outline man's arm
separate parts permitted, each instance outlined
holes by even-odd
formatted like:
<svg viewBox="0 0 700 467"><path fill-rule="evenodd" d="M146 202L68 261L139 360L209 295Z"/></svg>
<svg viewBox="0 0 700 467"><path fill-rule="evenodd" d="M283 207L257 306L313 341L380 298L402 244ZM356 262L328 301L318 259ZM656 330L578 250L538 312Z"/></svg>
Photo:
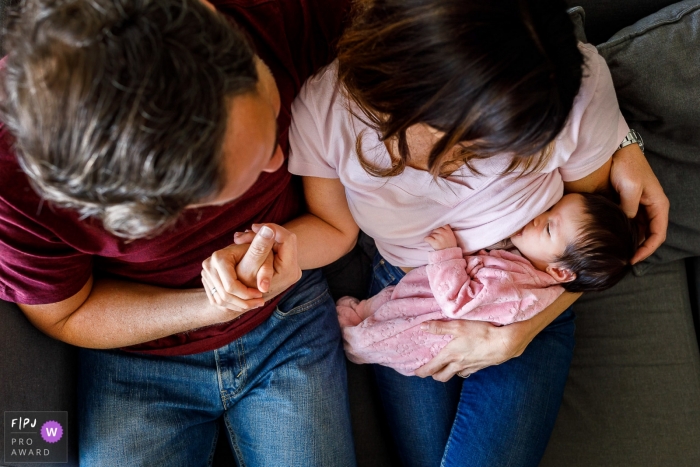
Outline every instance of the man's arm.
<svg viewBox="0 0 700 467"><path fill-rule="evenodd" d="M133 345L201 327L232 320L241 314L210 304L203 289L175 290L130 282L108 279L93 281L92 276L80 291L68 299L53 304L35 305L18 304L33 325L46 334L58 340L80 347L108 349Z"/></svg>

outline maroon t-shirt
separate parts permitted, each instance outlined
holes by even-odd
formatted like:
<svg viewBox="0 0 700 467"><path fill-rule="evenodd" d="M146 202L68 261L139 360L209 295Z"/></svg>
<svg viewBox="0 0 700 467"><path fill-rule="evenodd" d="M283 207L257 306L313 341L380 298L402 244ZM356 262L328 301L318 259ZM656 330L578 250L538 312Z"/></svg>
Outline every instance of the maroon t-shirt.
<svg viewBox="0 0 700 467"><path fill-rule="evenodd" d="M80 220L76 212L58 208L40 200L20 168L12 149L12 137L0 123L0 299L25 304L43 304L59 302L77 293L92 274L170 288L201 288L201 262L214 252L232 243L234 232L250 228L251 223L268 222L281 224L299 215L303 207L303 196L299 183L294 183L286 165L274 173L262 173L253 187L240 198L225 205L188 209L174 227L154 238L127 242L106 232L97 220ZM281 110L278 120L280 135L279 142L286 156L288 152L288 132L291 116L291 104L305 80L333 58L332 46L342 30L348 10L349 0L214 0L215 7L243 29L252 41L256 52L273 72L281 95ZM162 355L182 355L212 350L228 343L249 331L268 318L274 310L277 299L230 322L163 338L126 349Z"/></svg>

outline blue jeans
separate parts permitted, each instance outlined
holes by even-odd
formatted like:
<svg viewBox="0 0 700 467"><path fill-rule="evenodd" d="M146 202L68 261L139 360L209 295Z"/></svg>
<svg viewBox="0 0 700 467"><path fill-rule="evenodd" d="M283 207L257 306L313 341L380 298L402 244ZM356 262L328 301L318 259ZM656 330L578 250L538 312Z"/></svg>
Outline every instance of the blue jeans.
<svg viewBox="0 0 700 467"><path fill-rule="evenodd" d="M216 350L188 356L165 357L123 352L81 349L79 393L80 460L82 466L211 466L219 428L217 420L223 415L228 439L239 466L354 466L355 460L350 424L345 362L335 308L322 273L317 270L304 272L302 279L286 294L271 317L251 332Z"/></svg>
<svg viewBox="0 0 700 467"><path fill-rule="evenodd" d="M536 337L521 356L499 365L483 369L465 380L455 377L443 384L430 378L406 377L387 367L375 365L375 373L382 401L403 465L432 467L441 466L499 467L504 466L522 467L538 465L548 442L560 405L574 347L574 312L569 308ZM405 275L403 271L387 262L377 254L374 261L374 272L370 289L370 297L389 285L396 284Z"/></svg>

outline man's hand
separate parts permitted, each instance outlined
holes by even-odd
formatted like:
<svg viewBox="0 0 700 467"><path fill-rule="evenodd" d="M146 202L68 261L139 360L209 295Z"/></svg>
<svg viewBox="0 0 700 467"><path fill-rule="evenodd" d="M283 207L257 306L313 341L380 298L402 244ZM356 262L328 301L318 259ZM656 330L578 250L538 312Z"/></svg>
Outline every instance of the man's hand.
<svg viewBox="0 0 700 467"><path fill-rule="evenodd" d="M620 195L622 209L629 218L636 218L640 204L644 207L649 222L644 243L637 250L631 262L635 264L647 258L665 241L668 224L670 203L640 148L637 144L631 144L615 152L613 156L610 180L613 187Z"/></svg>
<svg viewBox="0 0 700 467"><path fill-rule="evenodd" d="M237 265L245 256L251 245L232 245L216 252L202 263L203 268L201 274L202 282L209 302L221 309L226 309L238 312L244 312L264 305L263 294L256 288L247 286L238 276L236 269Z"/></svg>
<svg viewBox="0 0 700 467"><path fill-rule="evenodd" d="M242 312L258 307L285 290L299 279L301 275L297 260L296 237L292 233L280 226L273 224L253 225L253 231L235 235L234 239L236 243L216 252L209 258L203 262L202 281L211 303L230 310Z"/></svg>

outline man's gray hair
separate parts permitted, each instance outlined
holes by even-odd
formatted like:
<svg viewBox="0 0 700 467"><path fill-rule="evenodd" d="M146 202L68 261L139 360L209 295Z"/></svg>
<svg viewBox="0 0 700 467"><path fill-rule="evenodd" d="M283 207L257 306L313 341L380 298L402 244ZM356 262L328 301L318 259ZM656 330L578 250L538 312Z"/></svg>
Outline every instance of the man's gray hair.
<svg viewBox="0 0 700 467"><path fill-rule="evenodd" d="M0 109L2 118L16 140L15 146L19 163L40 196L60 206L78 210L84 217L97 217L109 232L127 239L153 235L173 223L185 207L217 194L223 183L222 145L227 123L227 103L232 96L254 91L258 79L252 49L235 26L197 0L37 0L25 3L9 18L5 46L8 56L0 80L4 95Z"/></svg>

